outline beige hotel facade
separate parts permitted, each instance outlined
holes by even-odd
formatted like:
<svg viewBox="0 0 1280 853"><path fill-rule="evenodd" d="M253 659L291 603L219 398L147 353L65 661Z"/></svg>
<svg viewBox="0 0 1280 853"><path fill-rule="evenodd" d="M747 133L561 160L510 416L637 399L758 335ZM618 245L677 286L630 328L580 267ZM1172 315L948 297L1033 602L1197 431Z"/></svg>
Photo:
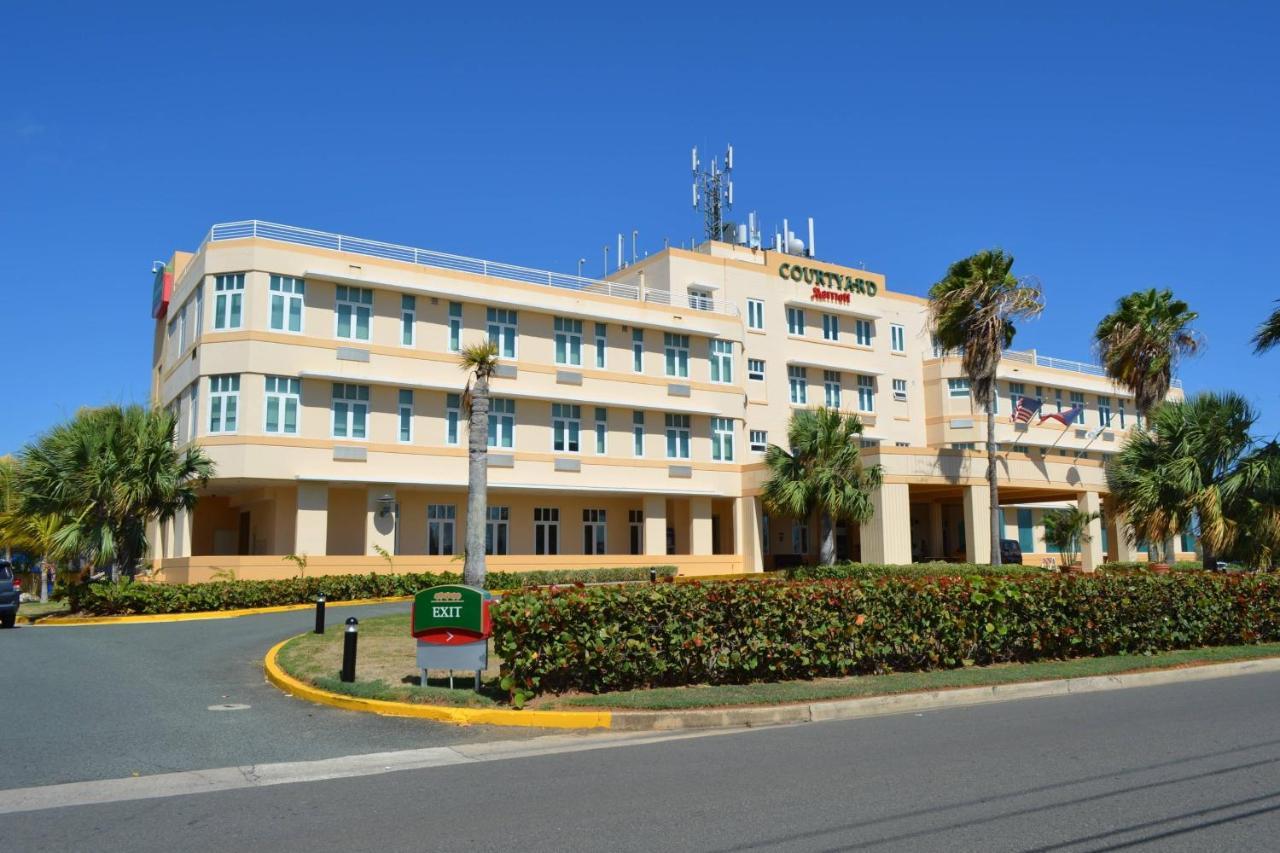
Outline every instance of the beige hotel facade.
<svg viewBox="0 0 1280 853"><path fill-rule="evenodd" d="M460 346L487 339L498 343L500 360L489 431L489 564L492 569L674 565L687 575L749 572L818 558L820 521L770 517L761 506L765 447L785 443L788 418L798 408L825 405L859 415L865 425L864 462L885 470L871 523L836 530L840 556L890 564L930 558L989 560L989 496L985 480L985 417L973 404L957 358L932 346L924 298L890 290L883 275L771 250L712 241L691 250L669 248L597 280L257 221L216 225L194 253L178 252L156 277L152 401L177 413L179 442L200 444L217 467L196 508L154 531L152 566L162 581L282 577L298 571L286 555L306 555L308 574L387 571L459 570L465 522L466 442ZM1132 400L1092 365L1011 351L1000 365L997 426L1004 537L1021 542L1025 563L1046 559L1041 516L1049 507L1074 505L1104 513L1082 555L1087 568L1108 559L1142 559L1108 514L1104 462L1137 423ZM1010 416L1017 396L1039 397L1047 414L1083 403L1083 421L1018 424Z"/></svg>

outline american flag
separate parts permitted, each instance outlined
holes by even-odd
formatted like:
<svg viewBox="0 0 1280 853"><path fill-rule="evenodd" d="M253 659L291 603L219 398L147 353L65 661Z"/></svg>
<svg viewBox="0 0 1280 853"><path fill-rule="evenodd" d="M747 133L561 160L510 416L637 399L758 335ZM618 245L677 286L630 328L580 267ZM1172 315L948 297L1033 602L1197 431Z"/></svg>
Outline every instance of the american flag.
<svg viewBox="0 0 1280 853"><path fill-rule="evenodd" d="M1043 404L1041 399L1019 396L1016 401L1013 417L1014 422L1021 423L1029 423L1031 417L1039 411Z"/></svg>
<svg viewBox="0 0 1280 853"><path fill-rule="evenodd" d="M1083 404L1076 404L1069 408L1061 411L1049 414L1041 415L1039 419L1040 424L1049 419L1057 420L1065 426L1069 426L1079 418L1083 418L1084 408Z"/></svg>

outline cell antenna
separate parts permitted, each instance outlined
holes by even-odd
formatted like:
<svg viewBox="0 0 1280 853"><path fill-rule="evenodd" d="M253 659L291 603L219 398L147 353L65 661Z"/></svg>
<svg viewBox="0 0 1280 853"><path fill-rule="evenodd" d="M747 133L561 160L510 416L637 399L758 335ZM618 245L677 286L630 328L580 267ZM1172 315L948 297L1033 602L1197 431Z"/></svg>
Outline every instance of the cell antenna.
<svg viewBox="0 0 1280 853"><path fill-rule="evenodd" d="M734 163L733 148L729 145L724 158L724 169L720 170L718 161L713 159L710 170L703 170L697 155L697 148L693 147L691 160L693 176L692 198L694 208L703 211L705 239L732 242L736 240L736 234L731 223L726 223L725 214L733 205L733 189L732 172Z"/></svg>

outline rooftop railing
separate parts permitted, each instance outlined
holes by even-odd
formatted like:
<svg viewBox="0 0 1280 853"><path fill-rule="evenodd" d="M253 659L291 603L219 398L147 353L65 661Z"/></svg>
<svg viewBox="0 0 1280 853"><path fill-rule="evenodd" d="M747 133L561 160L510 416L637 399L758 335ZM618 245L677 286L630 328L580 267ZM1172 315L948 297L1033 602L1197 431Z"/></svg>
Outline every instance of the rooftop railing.
<svg viewBox="0 0 1280 853"><path fill-rule="evenodd" d="M1100 364L1063 359L1040 355L1035 350L1023 351L1006 350L1003 354L1003 359L1027 364L1089 375L1104 378L1108 378L1105 368ZM956 352L945 351L935 344L933 348L933 357L937 358L960 354ZM1183 388L1182 380L1174 378L1170 384L1175 388Z"/></svg>
<svg viewBox="0 0 1280 853"><path fill-rule="evenodd" d="M687 305L692 309L736 316L740 313L736 305L694 296L686 300L665 291L640 288L636 285L589 278L434 251L256 220L215 224L205 241L212 242L249 238L265 239L410 263L432 268L464 272L490 277L624 299L668 305Z"/></svg>

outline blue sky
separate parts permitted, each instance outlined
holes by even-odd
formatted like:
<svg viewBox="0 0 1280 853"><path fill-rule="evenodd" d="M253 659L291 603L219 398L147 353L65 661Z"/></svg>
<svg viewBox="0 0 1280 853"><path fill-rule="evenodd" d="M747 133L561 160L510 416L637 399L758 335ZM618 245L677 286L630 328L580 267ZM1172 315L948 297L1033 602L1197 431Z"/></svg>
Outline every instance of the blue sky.
<svg viewBox="0 0 1280 853"><path fill-rule="evenodd" d="M1046 288L1047 312L1014 342L1063 358L1089 359L1091 329L1122 293L1151 286L1170 286L1199 311L1208 349L1181 369L1189 389L1235 388L1263 410L1260 432L1280 432L1280 353L1254 358L1246 341L1280 293L1276 270L1280 64L1273 44L1280 14L1261 3L883 4L851 3L828 15L785 4L594 4L582 7L359 4L329 11L319 4L128 4L115 8L49 2L7 9L15 34L0 54L0 267L8 332L0 452L12 451L83 404L146 399L151 338L149 262L196 246L213 222L259 218L552 269L600 271L602 245L638 228L642 250L690 240L700 227L688 204L688 148L735 146L738 212L756 208L767 224L815 216L820 257L883 271L891 289L922 293L954 259L989 246L1004 246Z"/></svg>

